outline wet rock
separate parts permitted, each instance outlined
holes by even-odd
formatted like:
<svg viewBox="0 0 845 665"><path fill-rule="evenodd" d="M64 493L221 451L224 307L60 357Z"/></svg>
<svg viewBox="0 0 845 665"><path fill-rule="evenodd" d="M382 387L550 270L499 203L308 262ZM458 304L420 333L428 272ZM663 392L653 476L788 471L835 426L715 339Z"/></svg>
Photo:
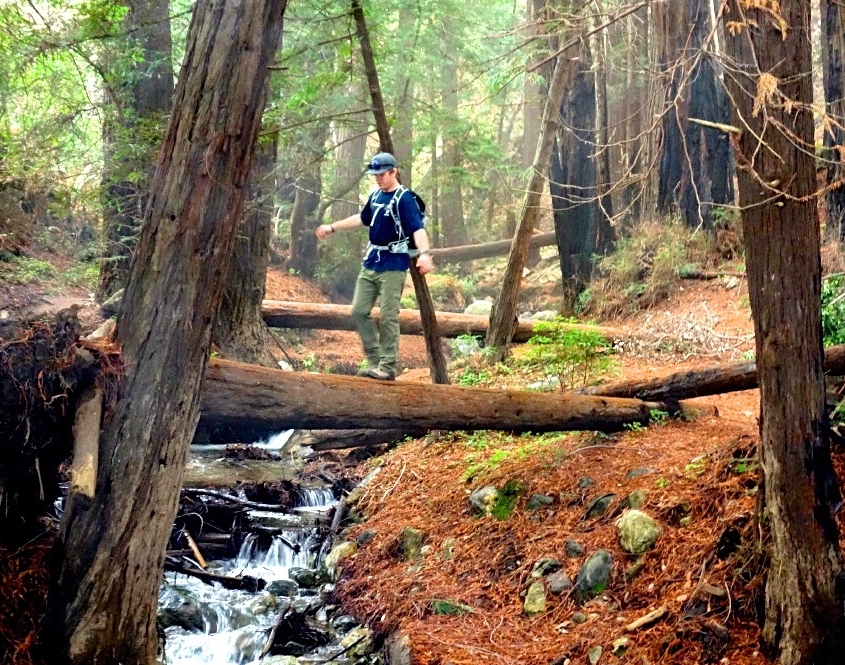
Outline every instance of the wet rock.
<svg viewBox="0 0 845 665"><path fill-rule="evenodd" d="M537 581L530 585L527 592L524 603L524 613L529 616L536 616L546 611L546 600L545 587L542 581Z"/></svg>
<svg viewBox="0 0 845 665"><path fill-rule="evenodd" d="M596 665L599 661L601 657L603 652L603 648L599 645L590 648L587 655L590 665Z"/></svg>
<svg viewBox="0 0 845 665"><path fill-rule="evenodd" d="M368 654L372 647L372 632L369 628L362 626L357 626L348 632L346 636L341 640L340 644L344 649L348 649L346 655L353 658L359 658Z"/></svg>
<svg viewBox="0 0 845 665"><path fill-rule="evenodd" d="M610 579L613 561L612 555L604 550L597 550L582 566L576 578L574 594L576 602L581 603L602 593L608 586Z"/></svg>
<svg viewBox="0 0 845 665"><path fill-rule="evenodd" d="M652 548L661 534L661 529L655 520L646 514L638 510L628 510L616 523L621 545L626 551L636 555L642 554Z"/></svg>
<svg viewBox="0 0 845 665"><path fill-rule="evenodd" d="M320 572L310 569L294 567L287 572L289 576L299 587L309 589L317 588L324 581L324 577Z"/></svg>
<svg viewBox="0 0 845 665"><path fill-rule="evenodd" d="M492 484L473 491L469 500L475 515L480 515L489 516L491 512L494 503L498 497L498 491Z"/></svg>
<svg viewBox="0 0 845 665"><path fill-rule="evenodd" d="M552 558L540 558L534 565L530 574L530 578L536 580L541 578L550 573L554 573L562 568L562 563L556 559Z"/></svg>
<svg viewBox="0 0 845 665"><path fill-rule="evenodd" d="M584 515L582 519L592 519L602 516L608 509L612 502L616 497L616 495L612 493L608 493L595 498L588 505Z"/></svg>
<svg viewBox="0 0 845 665"><path fill-rule="evenodd" d="M358 621L352 616L343 614L335 616L332 620L331 626L334 630L345 633L358 625Z"/></svg>
<svg viewBox="0 0 845 665"><path fill-rule="evenodd" d="M276 611L280 605L279 598L271 592L254 599L249 605L249 610L255 615L262 615L267 614L272 611Z"/></svg>
<svg viewBox="0 0 845 665"><path fill-rule="evenodd" d="M299 585L294 580L286 580L276 580L272 582L266 587L266 591L276 596L296 596L299 591Z"/></svg>
<svg viewBox="0 0 845 665"><path fill-rule="evenodd" d="M527 510L536 510L544 506L552 505L554 502L554 498L548 495L540 494L533 494L529 499L527 505Z"/></svg>
<svg viewBox="0 0 845 665"><path fill-rule="evenodd" d="M197 605L191 602L183 602L174 606L161 608L158 613L158 620L161 627L165 629L173 626L177 626L189 631L204 631L204 622L201 611Z"/></svg>
<svg viewBox="0 0 845 665"><path fill-rule="evenodd" d="M564 572L560 571L553 573L546 578L546 582L551 593L555 595L559 595L565 591L567 591L572 588L572 582Z"/></svg>
<svg viewBox="0 0 845 665"><path fill-rule="evenodd" d="M405 527L400 534L400 540L404 561L415 561L421 557L421 550L426 537L425 533L420 530L413 527Z"/></svg>
<svg viewBox="0 0 845 665"><path fill-rule="evenodd" d="M325 559L325 568L333 579L337 574L339 562L344 558L351 556L357 551L357 547L354 541L345 541L334 546Z"/></svg>
<svg viewBox="0 0 845 665"><path fill-rule="evenodd" d="M566 539L565 543L564 548L566 555L572 558L577 558L581 557L584 553L584 548L576 541L572 539Z"/></svg>

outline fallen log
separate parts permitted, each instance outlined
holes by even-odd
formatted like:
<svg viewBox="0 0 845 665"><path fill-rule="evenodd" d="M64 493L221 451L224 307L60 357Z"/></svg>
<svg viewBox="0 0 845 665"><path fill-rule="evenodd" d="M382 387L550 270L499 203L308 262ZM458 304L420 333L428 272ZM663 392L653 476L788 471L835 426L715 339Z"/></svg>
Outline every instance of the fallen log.
<svg viewBox="0 0 845 665"><path fill-rule="evenodd" d="M246 364L214 359L209 364L203 389L201 415L198 430L258 438L287 429L425 429L465 430L488 429L535 432L577 430L617 431L632 423L647 424L652 410L666 410L667 405L639 400L519 391L378 381L358 377L281 371Z"/></svg>
<svg viewBox="0 0 845 665"><path fill-rule="evenodd" d="M432 249L431 253L433 258L439 262L459 262L506 255L509 253L513 240L506 239L487 243ZM556 232L534 234L529 241L529 248L534 248L556 244Z"/></svg>
<svg viewBox="0 0 845 665"><path fill-rule="evenodd" d="M217 583L221 584L224 588L232 590L245 590L253 593L262 590L266 585L266 581L262 579L246 575L237 577L218 574L195 569L187 566L176 560L169 558L165 558L164 568L169 571L183 574L194 577L208 584Z"/></svg>
<svg viewBox="0 0 845 665"><path fill-rule="evenodd" d="M351 307L346 305L265 300L262 305L262 316L268 326L278 328L306 328L330 330L355 330L351 315ZM453 338L467 334L485 337L489 324L488 316L442 312L437 312L436 317L440 337ZM423 335L419 310L401 309L399 316L400 330L402 334L415 335ZM563 328L576 330L593 331L603 334L611 341L621 339L625 336L623 332L617 329L579 324L560 324ZM534 335L534 326L539 322L531 319L519 319L513 337L513 342L525 342ZM380 314L379 308L374 308L371 315L378 321Z"/></svg>
<svg viewBox="0 0 845 665"><path fill-rule="evenodd" d="M645 400L678 400L757 388L756 361L743 363L718 365L702 370L693 370L674 373L666 376L643 380L626 381L582 388L572 391L578 395L637 398ZM824 361L826 373L836 375L845 373L845 344L826 348Z"/></svg>

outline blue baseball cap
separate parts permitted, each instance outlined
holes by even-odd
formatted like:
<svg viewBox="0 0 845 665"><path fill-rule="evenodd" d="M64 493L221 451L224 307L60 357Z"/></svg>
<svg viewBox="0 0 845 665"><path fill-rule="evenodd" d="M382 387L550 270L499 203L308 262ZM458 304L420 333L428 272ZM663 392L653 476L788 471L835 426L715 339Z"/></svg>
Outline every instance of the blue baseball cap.
<svg viewBox="0 0 845 665"><path fill-rule="evenodd" d="M394 156L389 153L383 152L376 155L371 159L366 172L369 175L377 175L397 168L397 162Z"/></svg>

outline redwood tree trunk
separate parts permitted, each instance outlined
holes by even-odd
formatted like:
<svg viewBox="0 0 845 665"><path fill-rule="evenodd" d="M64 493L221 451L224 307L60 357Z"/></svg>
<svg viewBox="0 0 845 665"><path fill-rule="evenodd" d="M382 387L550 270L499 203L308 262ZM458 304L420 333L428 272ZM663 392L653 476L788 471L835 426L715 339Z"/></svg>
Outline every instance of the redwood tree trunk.
<svg viewBox="0 0 845 665"><path fill-rule="evenodd" d="M215 318L247 184L267 88L267 68L279 40L285 0L200 0L195 7L170 124L157 168L116 331L125 362L116 403L101 431L96 495L92 501L69 495L57 543L58 574L49 600L55 662L106 665L154 665L157 645L156 608L166 544L176 511L189 444L199 416L199 394L208 359L212 326Z"/></svg>
<svg viewBox="0 0 845 665"><path fill-rule="evenodd" d="M225 288L213 334L213 341L225 358L276 368L276 362L267 347L268 331L263 319L262 308L269 257L269 247L271 231L272 205L268 195L271 188L271 177L276 158L276 141L272 137L261 142L257 148L248 192L250 199L236 234L234 253L225 280Z"/></svg>
<svg viewBox="0 0 845 665"><path fill-rule="evenodd" d="M797 0L782 1L779 15L750 7L746 0L730 0L730 15L740 28L727 33L727 51L732 60L731 95L737 104L735 125L748 127L737 142L738 176L761 398L761 462L771 543L763 641L773 651L779 651L783 665L839 663L843 652L843 571L833 510L841 501L830 458L825 411L820 313L820 234L814 199L815 184L810 37L810 3Z"/></svg>
<svg viewBox="0 0 845 665"><path fill-rule="evenodd" d="M824 85L827 114L836 121L826 128L824 135L824 144L828 149L823 156L829 161L827 168L827 183L831 184L845 180L845 156L834 146L845 147L845 130L842 125L845 121L845 53L845 7L838 0L821 0L821 9L823 52ZM845 186L841 185L828 191L825 198L826 218L828 228L837 230L839 238L845 239Z"/></svg>

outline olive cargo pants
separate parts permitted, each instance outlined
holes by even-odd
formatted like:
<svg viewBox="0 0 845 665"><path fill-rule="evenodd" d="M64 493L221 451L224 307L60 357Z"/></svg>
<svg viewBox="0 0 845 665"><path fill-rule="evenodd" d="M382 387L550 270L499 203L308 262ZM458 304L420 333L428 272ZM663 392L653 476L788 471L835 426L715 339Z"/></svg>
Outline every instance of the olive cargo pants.
<svg viewBox="0 0 845 665"><path fill-rule="evenodd" d="M352 317L362 343L363 349L369 366L379 368L394 375L396 374L400 332L398 317L401 297L407 271L388 271L378 272L362 267L357 279L352 304ZM370 314L377 299L380 299L380 318L378 327Z"/></svg>

